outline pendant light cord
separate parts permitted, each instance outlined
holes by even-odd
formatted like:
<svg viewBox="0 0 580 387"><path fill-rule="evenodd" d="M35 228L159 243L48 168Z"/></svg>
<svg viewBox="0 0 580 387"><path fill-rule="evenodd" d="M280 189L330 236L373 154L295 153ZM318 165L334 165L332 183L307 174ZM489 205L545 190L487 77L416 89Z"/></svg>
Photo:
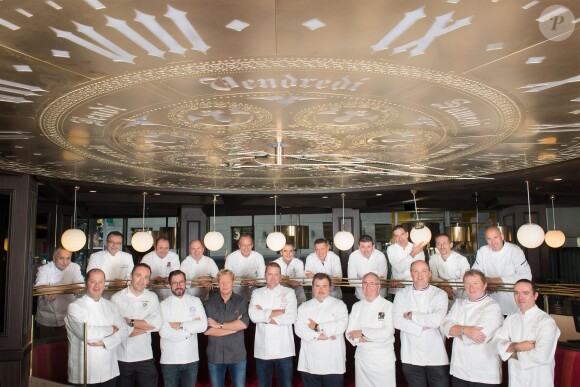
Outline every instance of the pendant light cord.
<svg viewBox="0 0 580 387"><path fill-rule="evenodd" d="M416 190L412 190L411 192L413 196L415 210L417 222L418 221L420 220L419 217L417 209L416 196Z"/></svg>
<svg viewBox="0 0 580 387"><path fill-rule="evenodd" d="M550 200L551 198L552 205L553 221L553 228L554 232L556 230L555 219L555 215L554 204L555 196L553 195L551 195Z"/></svg>
<svg viewBox="0 0 580 387"><path fill-rule="evenodd" d="M217 195L213 195L213 230L215 233L215 227L216 209Z"/></svg>
<svg viewBox="0 0 580 387"><path fill-rule="evenodd" d="M277 195L274 195L274 213L274 232L276 232L277 223L276 220L277 201Z"/></svg>
<svg viewBox="0 0 580 387"><path fill-rule="evenodd" d="M532 224L531 215L530 195L529 190L529 181L526 180L527 193L528 205L529 219L529 223Z"/></svg>
<svg viewBox="0 0 580 387"><path fill-rule="evenodd" d="M74 201L74 205L73 224L73 228L76 229L77 219L77 192L80 188L79 186L75 186Z"/></svg>
<svg viewBox="0 0 580 387"><path fill-rule="evenodd" d="M145 229L144 227L145 209L146 201L147 192L143 192L143 204L142 221L142 230L144 233Z"/></svg>
<svg viewBox="0 0 580 387"><path fill-rule="evenodd" d="M342 218L341 227L341 231L344 231L344 226L345 214L345 210L344 199L346 195L347 194L343 193L341 194L342 200Z"/></svg>

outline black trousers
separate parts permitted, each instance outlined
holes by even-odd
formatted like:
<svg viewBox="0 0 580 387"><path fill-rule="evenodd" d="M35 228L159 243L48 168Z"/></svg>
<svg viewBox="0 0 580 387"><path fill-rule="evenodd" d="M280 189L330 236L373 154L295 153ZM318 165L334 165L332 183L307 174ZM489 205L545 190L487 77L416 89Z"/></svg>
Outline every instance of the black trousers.
<svg viewBox="0 0 580 387"><path fill-rule="evenodd" d="M483 387L500 386L500 384L491 384L481 383L466 381L465 380L454 377L452 377L452 386L455 387Z"/></svg>
<svg viewBox="0 0 580 387"><path fill-rule="evenodd" d="M449 387L449 365L437 366L419 366L403 363L402 368L405 378L410 387L423 387L427 386L432 387Z"/></svg>
<svg viewBox="0 0 580 387"><path fill-rule="evenodd" d="M124 362L118 361L120 374L117 381L117 387L132 387L136 386L141 387L157 387L158 383L158 373L155 365L154 359L135 362Z"/></svg>

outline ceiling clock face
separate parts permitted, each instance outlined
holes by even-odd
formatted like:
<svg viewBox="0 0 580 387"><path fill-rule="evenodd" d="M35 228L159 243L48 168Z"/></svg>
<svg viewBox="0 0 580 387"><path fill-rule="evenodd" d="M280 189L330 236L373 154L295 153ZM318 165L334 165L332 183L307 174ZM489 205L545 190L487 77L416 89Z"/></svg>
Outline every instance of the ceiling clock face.
<svg viewBox="0 0 580 387"><path fill-rule="evenodd" d="M0 169L82 181L172 189L231 192L314 192L332 189L368 189L445 180L489 180L500 174L579 158L580 104L578 55L580 6L574 2L451 1L438 3L387 1L189 1L155 2L91 0L2 1L0 11Z"/></svg>

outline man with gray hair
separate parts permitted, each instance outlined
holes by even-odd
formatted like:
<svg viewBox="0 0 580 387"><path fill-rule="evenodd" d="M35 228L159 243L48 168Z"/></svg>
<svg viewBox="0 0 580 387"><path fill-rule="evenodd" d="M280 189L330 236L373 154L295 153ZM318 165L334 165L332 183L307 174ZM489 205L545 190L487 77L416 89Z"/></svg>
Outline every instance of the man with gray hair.
<svg viewBox="0 0 580 387"><path fill-rule="evenodd" d="M372 386L385 387L396 386L395 370L394 333L392 303L380 296L381 285L379 276L373 272L369 272L362 277L362 290L364 298L353 305L346 331L346 338L353 345L357 347L355 355L355 378L357 386L368 387Z"/></svg>
<svg viewBox="0 0 580 387"><path fill-rule="evenodd" d="M53 294L38 297L36 320L39 324L39 335L41 338L59 335L66 335L64 319L66 315L69 304L75 300L75 294ZM36 277L34 287L45 286L65 285L84 282L79 265L71 261L72 253L62 247L58 247L53 254L53 260L47 264L39 267ZM83 289L79 285L79 292Z"/></svg>

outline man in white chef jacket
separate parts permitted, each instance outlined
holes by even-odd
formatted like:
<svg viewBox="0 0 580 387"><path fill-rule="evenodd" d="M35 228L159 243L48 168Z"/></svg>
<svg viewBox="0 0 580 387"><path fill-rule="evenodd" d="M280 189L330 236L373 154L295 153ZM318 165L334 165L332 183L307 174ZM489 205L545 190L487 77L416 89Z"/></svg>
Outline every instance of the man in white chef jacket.
<svg viewBox="0 0 580 387"><path fill-rule="evenodd" d="M306 297L303 286L301 284L305 275L304 263L298 258L294 256L295 252L295 248L293 244L289 243L286 243L280 252L281 256L274 261L280 266L282 278L288 281L288 286L294 288L298 306L306 301ZM298 278L301 280L294 280L294 278Z"/></svg>
<svg viewBox="0 0 580 387"><path fill-rule="evenodd" d="M164 285L168 285L168 276L172 271L180 269L180 260L178 255L170 250L170 246L169 239L165 237L161 237L156 240L154 250L145 255L140 262L150 266L152 271L151 278L156 284ZM171 292L169 288L156 288L154 291L161 301L170 296Z"/></svg>
<svg viewBox="0 0 580 387"><path fill-rule="evenodd" d="M158 298L155 293L146 289L151 276L151 269L146 263L139 263L133 269L130 277L131 281L128 287L116 293L111 297L111 301L117 305L121 314L131 329L129 338L118 347L117 352L120 374L118 387L132 387L136 385L140 387L157 387L158 375L152 350L151 341L151 333L159 330L161 326L161 317Z"/></svg>
<svg viewBox="0 0 580 387"><path fill-rule="evenodd" d="M105 243L106 245L106 250L99 251L92 254L89 258L87 268L87 272L94 268L98 268L104 272L107 281L120 280L128 280L134 265L132 255L122 251L121 250L123 243L123 234L117 231L111 231L107 236ZM105 293L103 296L108 299L112 296L112 293Z"/></svg>
<svg viewBox="0 0 580 387"><path fill-rule="evenodd" d="M431 273L429 266L425 261L419 260L412 263L410 269L413 284L406 287L397 293L394 302L393 320L395 328L400 329L401 345L400 354L403 372L410 387L428 386L433 387L449 387L449 360L445 346L445 338L439 330L440 324L447 315L448 305L448 296L443 290L429 284Z"/></svg>
<svg viewBox="0 0 580 387"><path fill-rule="evenodd" d="M348 324L348 313L346 305L341 300L330 296L331 278L327 273L316 273L313 278L313 292L314 298L302 304L298 309L298 314L295 329L296 334L301 340L301 345L297 369L301 372L304 387L325 386L343 386L346 357L345 341L343 336Z"/></svg>
<svg viewBox="0 0 580 387"><path fill-rule="evenodd" d="M385 255L375 248L374 239L368 235L364 235L359 239L358 246L358 250L353 251L349 256L348 265L348 278L361 278L365 275L370 272L376 273L380 279L384 280L387 278L388 270L387 261ZM361 283L355 285L355 294L358 299L361 300L365 299ZM386 297L386 288L380 290L381 297Z"/></svg>
<svg viewBox="0 0 580 387"><path fill-rule="evenodd" d="M251 235L244 234L240 236L238 243L239 250L234 251L226 257L224 268L231 270L234 274L236 280L241 280L243 284L234 287L234 293L241 295L249 303L252 293L257 283L257 279L261 279L265 270L265 262L263 256L259 253L253 250L254 244L253 239Z"/></svg>
<svg viewBox="0 0 580 387"><path fill-rule="evenodd" d="M362 277L362 285L363 299L353 305L346 333L347 340L353 345L357 347L355 355L355 381L357 386L364 387L396 387L395 368L394 336L393 315L393 306L391 302L380 296L381 285L379 276L372 271Z"/></svg>
<svg viewBox="0 0 580 387"><path fill-rule="evenodd" d="M507 317L502 326L495 334L498 352L502 359L508 362L509 386L515 386L520 385L530 387L554 386L554 370L555 362L554 357L560 332L553 318L535 305L538 297L537 286L529 280L523 279L515 283L513 296L518 306L519 311Z"/></svg>
<svg viewBox="0 0 580 387"><path fill-rule="evenodd" d="M297 312L297 303L294 290L280 285L281 275L281 268L277 263L271 262L266 265L265 277L267 286L254 290L248 309L250 319L256 324L254 354L256 361L256 371L260 386L271 386L274 368L276 371L278 387L292 387L293 361L295 354L294 336L292 326L296 322Z"/></svg>
<svg viewBox="0 0 580 387"><path fill-rule="evenodd" d="M198 297L203 302L209 298L209 293L212 289L212 281L215 280L219 271L217 265L213 259L204 255L205 248L200 240L192 240L189 245L189 250L190 254L181 264L180 270L184 272L188 283L187 294Z"/></svg>
<svg viewBox="0 0 580 387"><path fill-rule="evenodd" d="M207 329L207 317L201 301L198 297L186 294L186 276L182 271L177 270L169 274L169 281L173 295L161 302L161 311L163 322L160 332L161 357L160 362L165 387L195 387L199 366L199 355L197 334L203 332Z"/></svg>
<svg viewBox="0 0 580 387"><path fill-rule="evenodd" d="M36 320L39 324L40 338L66 334L66 330L64 326L64 321L67 311L68 305L75 300L75 294L51 294L53 295L39 296L38 301ZM72 253L61 247L55 250L53 254L53 260L45 265L39 267L36 277L34 287L45 286L65 285L84 282L79 265L71 261ZM82 289L82 283L79 287L80 292Z"/></svg>
<svg viewBox="0 0 580 387"><path fill-rule="evenodd" d="M105 387L114 387L119 373L117 358L117 347L126 340L129 334L129 328L115 304L101 296L105 287L105 273L99 269L92 269L87 274L85 282L86 294L69 305L65 320L69 344L68 359L68 382L75 384L84 384L84 323L87 323L87 339L88 343L87 358L87 384L98 384Z"/></svg>
<svg viewBox="0 0 580 387"><path fill-rule="evenodd" d="M451 302L457 298L465 298L463 289L458 289L457 285L450 285L449 282L462 282L464 273L471 268L467 258L452 250L453 243L448 235L444 234L440 234L435 237L435 242L438 253L433 255L429 259L429 264L432 274L432 279L442 283L437 285L447 293L448 297Z"/></svg>
<svg viewBox="0 0 580 387"><path fill-rule="evenodd" d="M396 280L411 281L410 268L411 263L417 260L425 260L423 249L426 243L422 242L416 245L409 241L409 234L402 225L397 225L393 228L392 233L395 243L387 247L387 256L392 268L391 279L391 284L388 294L395 294L405 286Z"/></svg>
<svg viewBox="0 0 580 387"><path fill-rule="evenodd" d="M308 255L306 259L305 268L305 276L308 278L313 278L318 273L324 273L329 275L333 282L340 282L343 274L340 257L330 250L330 246L326 240L321 238L315 240L314 245L315 252ZM340 287L331 285L330 294L332 297L340 299L342 298L342 292Z"/></svg>
<svg viewBox="0 0 580 387"><path fill-rule="evenodd" d="M504 236L499 228L495 226L486 227L485 236L487 245L480 248L477 253L475 262L472 268L480 270L486 275L489 289L491 296L500 306L504 316L517 312L518 308L511 292L507 291L493 291L493 286L508 284L513 284L521 279L525 279L532 280L531 269L521 248L514 244L504 241Z"/></svg>

